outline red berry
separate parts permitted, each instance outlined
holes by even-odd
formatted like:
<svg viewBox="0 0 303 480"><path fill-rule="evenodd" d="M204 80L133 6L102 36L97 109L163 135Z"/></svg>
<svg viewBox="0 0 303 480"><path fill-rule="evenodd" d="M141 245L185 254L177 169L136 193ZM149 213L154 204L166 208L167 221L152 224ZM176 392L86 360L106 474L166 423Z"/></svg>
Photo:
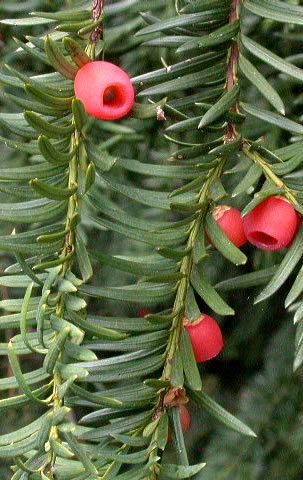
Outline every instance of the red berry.
<svg viewBox="0 0 303 480"><path fill-rule="evenodd" d="M270 196L263 201L243 218L244 230L248 240L254 245L263 250L278 250L287 247L292 241L297 231L298 225L298 216L292 205L283 197L277 197Z"/></svg>
<svg viewBox="0 0 303 480"><path fill-rule="evenodd" d="M206 314L202 314L198 319L191 323L188 319L184 319L183 324L189 334L191 341L195 358L197 362L203 362L215 357L219 354L223 347L223 338L221 330L216 320Z"/></svg>
<svg viewBox="0 0 303 480"><path fill-rule="evenodd" d="M231 242L236 246L239 247L243 245L247 242L243 227L243 221L241 216L241 212L235 208L223 205L219 205L213 210L212 214L217 223L222 229Z"/></svg>
<svg viewBox="0 0 303 480"><path fill-rule="evenodd" d="M129 77L121 68L114 64L104 61L95 61L86 64L79 70L75 78L74 87L76 97L80 99L84 105L86 111L91 115L101 119L112 120L120 118L124 116L129 112L133 105L135 96L133 87Z"/></svg>
<svg viewBox="0 0 303 480"><path fill-rule="evenodd" d="M147 309L142 309L140 310L139 311L139 317L141 318L143 318L150 313L149 312Z"/></svg>
<svg viewBox="0 0 303 480"><path fill-rule="evenodd" d="M186 407L182 405L179 406L180 412L180 418L182 430L184 434L188 431L190 425L190 421L191 421L190 415ZM169 427L168 434L168 443L170 443L172 442L172 438L170 430L170 428Z"/></svg>

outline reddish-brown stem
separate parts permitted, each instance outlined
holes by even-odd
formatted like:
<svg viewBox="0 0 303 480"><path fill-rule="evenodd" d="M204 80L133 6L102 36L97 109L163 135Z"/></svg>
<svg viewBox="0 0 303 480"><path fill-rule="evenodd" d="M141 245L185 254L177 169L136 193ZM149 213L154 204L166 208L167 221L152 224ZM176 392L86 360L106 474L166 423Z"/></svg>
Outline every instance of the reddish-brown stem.
<svg viewBox="0 0 303 480"><path fill-rule="evenodd" d="M239 50L238 39L234 39L232 43L230 50L227 67L227 71L226 90L230 91L237 82L238 80L238 72ZM233 0L232 3L230 16L229 21L230 23L235 21L239 19L240 13L240 0ZM234 125L229 121L226 130L225 143L237 140L237 133ZM231 108L231 112L237 112L237 102Z"/></svg>
<svg viewBox="0 0 303 480"><path fill-rule="evenodd" d="M97 22L102 14L104 6L105 0L93 0L92 9L92 18L94 22ZM91 34L90 38L90 42L95 44L98 40L98 39L102 38L103 32L103 28L102 24L99 24Z"/></svg>
<svg viewBox="0 0 303 480"><path fill-rule="evenodd" d="M232 2L230 18L230 22L232 22L239 18L239 13L240 1L242 0L233 0Z"/></svg>
<svg viewBox="0 0 303 480"><path fill-rule="evenodd" d="M100 17L104 6L104 0L93 0L92 11L92 15L93 21L97 21Z"/></svg>

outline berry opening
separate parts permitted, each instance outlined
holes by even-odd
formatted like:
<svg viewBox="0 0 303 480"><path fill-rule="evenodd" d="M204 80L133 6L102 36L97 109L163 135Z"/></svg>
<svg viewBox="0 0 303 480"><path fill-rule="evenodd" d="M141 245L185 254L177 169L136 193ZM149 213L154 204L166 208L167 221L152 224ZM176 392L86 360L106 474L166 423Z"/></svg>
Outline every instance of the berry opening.
<svg viewBox="0 0 303 480"><path fill-rule="evenodd" d="M276 245L278 243L276 238L272 237L272 236L265 233L261 231L250 232L250 240L252 240L260 244L272 246Z"/></svg>
<svg viewBox="0 0 303 480"><path fill-rule="evenodd" d="M103 97L102 101L104 106L112 108L120 108L124 105L125 101L124 89L122 85L110 85L105 89L103 93Z"/></svg>

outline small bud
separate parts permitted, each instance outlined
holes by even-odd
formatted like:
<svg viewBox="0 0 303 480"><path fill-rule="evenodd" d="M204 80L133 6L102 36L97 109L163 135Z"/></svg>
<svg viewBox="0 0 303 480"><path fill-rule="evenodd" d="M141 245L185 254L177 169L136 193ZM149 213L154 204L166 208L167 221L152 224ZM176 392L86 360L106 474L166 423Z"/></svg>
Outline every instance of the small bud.
<svg viewBox="0 0 303 480"><path fill-rule="evenodd" d="M157 120L160 121L165 121L166 119L164 112L164 111L161 106L158 106L156 109Z"/></svg>

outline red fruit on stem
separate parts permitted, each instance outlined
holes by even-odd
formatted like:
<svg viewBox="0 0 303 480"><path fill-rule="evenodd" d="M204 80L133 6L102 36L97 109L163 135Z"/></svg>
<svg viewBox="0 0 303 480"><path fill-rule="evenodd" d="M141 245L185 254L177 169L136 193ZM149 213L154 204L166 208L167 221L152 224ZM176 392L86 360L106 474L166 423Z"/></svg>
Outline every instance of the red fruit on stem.
<svg viewBox="0 0 303 480"><path fill-rule="evenodd" d="M237 247L244 245L247 241L244 231L243 226L243 221L241 216L241 212L235 208L223 205L218 205L212 212L212 214L217 223L222 229L231 242Z"/></svg>
<svg viewBox="0 0 303 480"><path fill-rule="evenodd" d="M74 83L75 96L80 99L84 105L86 112L95 117L106 120L111 120L118 119L128 114L133 105L135 96L134 89L129 77L126 72L116 65L105 61L96 61L85 64L77 73Z"/></svg>
<svg viewBox="0 0 303 480"><path fill-rule="evenodd" d="M191 341L195 358L197 362L203 362L215 357L219 354L223 347L224 343L221 330L216 320L206 314L202 314L198 319L191 323L188 319L184 319L183 324L189 334Z"/></svg>
<svg viewBox="0 0 303 480"><path fill-rule="evenodd" d="M298 229L298 215L293 207L284 197L276 196L270 196L263 201L243 218L244 231L249 242L261 249L275 251L289 246L293 239Z"/></svg>
<svg viewBox="0 0 303 480"><path fill-rule="evenodd" d="M179 406L180 412L180 417L181 425L183 433L184 435L188 430L190 425L190 421L191 421L190 415L186 407L182 405ZM171 443L172 441L172 437L171 432L169 427L168 434L168 443Z"/></svg>

